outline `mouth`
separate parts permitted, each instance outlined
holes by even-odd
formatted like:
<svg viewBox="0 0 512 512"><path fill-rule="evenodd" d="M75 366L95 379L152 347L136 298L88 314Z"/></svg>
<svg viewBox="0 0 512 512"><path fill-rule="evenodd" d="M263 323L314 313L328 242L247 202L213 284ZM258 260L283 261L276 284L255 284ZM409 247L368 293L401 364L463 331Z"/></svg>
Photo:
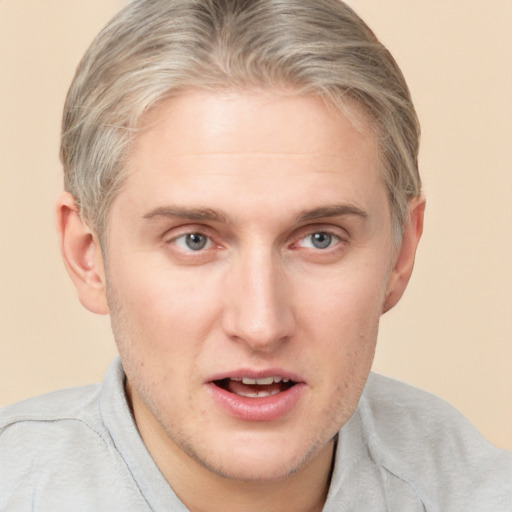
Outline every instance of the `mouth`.
<svg viewBox="0 0 512 512"><path fill-rule="evenodd" d="M255 422L272 422L286 418L295 410L306 392L307 386L305 382L295 376L279 371L269 371L265 374L242 370L230 375L217 375L207 382L207 388L215 403L227 414L241 420Z"/></svg>
<svg viewBox="0 0 512 512"><path fill-rule="evenodd" d="M225 378L212 381L214 385L228 392L241 397L254 398L263 398L279 394L288 390L297 384L289 378L280 376L271 376L261 378L243 377Z"/></svg>

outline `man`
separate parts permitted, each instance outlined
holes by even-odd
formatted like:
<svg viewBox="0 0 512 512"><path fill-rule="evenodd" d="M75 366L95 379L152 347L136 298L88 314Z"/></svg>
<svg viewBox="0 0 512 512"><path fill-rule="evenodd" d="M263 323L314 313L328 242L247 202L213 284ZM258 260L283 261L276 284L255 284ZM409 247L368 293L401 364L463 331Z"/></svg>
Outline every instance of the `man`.
<svg viewBox="0 0 512 512"><path fill-rule="evenodd" d="M98 35L79 66L65 105L61 155L65 172L65 191L58 200L57 214L63 259L84 307L98 314L109 314L120 357L111 366L102 385L59 392L4 409L0 424L0 510L189 510L194 511L509 510L512 499L512 456L489 445L457 412L429 395L370 373L380 316L399 301L411 274L422 227L425 202L417 169L419 126L405 81L391 56L359 18L339 0L148 0L132 2Z"/></svg>

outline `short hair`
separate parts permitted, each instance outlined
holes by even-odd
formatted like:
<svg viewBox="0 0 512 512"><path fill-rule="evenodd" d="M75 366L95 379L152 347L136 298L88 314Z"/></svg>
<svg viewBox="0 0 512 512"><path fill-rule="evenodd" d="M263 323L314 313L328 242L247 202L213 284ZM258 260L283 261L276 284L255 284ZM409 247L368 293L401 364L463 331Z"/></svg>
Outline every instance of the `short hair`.
<svg viewBox="0 0 512 512"><path fill-rule="evenodd" d="M354 103L364 113L377 137L380 163L389 198L394 229L399 235L407 217L409 199L421 195L421 180L418 172L419 124L406 82L395 60L370 29L352 9L339 0L134 0L114 17L93 42L80 62L65 103L62 128L61 152L66 190L71 193L83 218L89 222L101 238L106 234L110 205L122 186L127 173L129 148L140 127L143 115L163 100L188 89L214 90L227 88L235 90L285 88L318 95L341 110Z"/></svg>

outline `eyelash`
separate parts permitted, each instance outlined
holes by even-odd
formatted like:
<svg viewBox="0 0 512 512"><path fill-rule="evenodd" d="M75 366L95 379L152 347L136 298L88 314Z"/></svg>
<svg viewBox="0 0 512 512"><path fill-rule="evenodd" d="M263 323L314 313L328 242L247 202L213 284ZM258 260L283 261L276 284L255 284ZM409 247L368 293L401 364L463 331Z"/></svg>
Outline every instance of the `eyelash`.
<svg viewBox="0 0 512 512"><path fill-rule="evenodd" d="M180 234L167 241L166 244L170 244L175 246L180 250L191 255L199 255L209 249L211 249L214 242L211 236L199 230L191 230ZM316 235L328 236L328 245L324 247L316 247L313 240L309 247L303 247L303 249L318 252L327 252L341 243L345 242L344 238L338 234L334 233L332 229L323 229L319 228L297 237L295 242L290 245L290 247L299 247L306 240ZM187 237L195 237L205 238L204 245L194 249L187 245ZM318 243L322 244L321 239Z"/></svg>

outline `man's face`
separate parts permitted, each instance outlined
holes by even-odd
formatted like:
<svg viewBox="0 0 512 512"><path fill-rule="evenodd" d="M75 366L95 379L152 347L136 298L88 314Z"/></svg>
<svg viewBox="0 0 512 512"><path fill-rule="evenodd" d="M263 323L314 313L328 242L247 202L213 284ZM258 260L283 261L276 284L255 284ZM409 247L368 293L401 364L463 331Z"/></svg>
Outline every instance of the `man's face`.
<svg viewBox="0 0 512 512"><path fill-rule="evenodd" d="M192 458L216 473L240 479L276 479L287 475L331 447L330 440L354 412L370 369L393 256L391 222L386 190L379 171L376 142L361 122L357 130L344 116L327 108L318 97L265 93L213 94L192 91L164 102L148 115L143 132L137 137L129 161L129 178L112 205L108 245L107 279L113 327L127 376L135 417L140 425L150 425L165 432L165 449L184 460Z"/></svg>

